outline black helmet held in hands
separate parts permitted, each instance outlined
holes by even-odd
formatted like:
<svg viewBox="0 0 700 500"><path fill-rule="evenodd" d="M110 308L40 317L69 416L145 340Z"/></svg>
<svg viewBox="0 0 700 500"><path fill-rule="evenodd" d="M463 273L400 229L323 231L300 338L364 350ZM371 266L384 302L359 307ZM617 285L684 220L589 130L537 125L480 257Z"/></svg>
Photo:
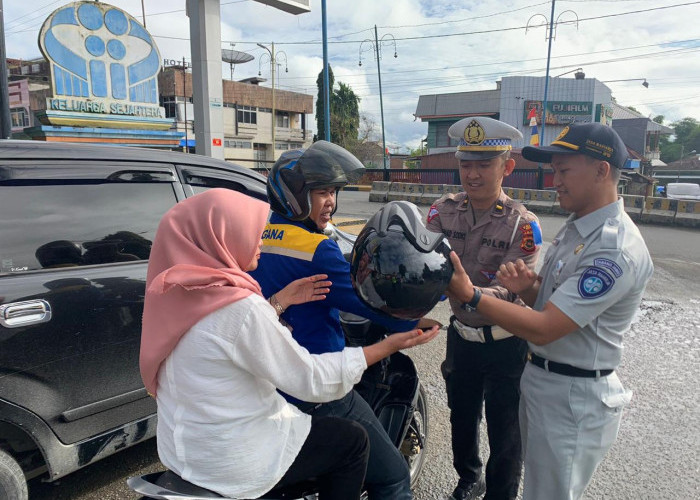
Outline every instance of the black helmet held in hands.
<svg viewBox="0 0 700 500"><path fill-rule="evenodd" d="M311 205L309 195L310 190L331 187L339 188L358 179L364 169L361 162L344 148L326 141L317 141L308 148L288 151L282 154L269 172L267 186L268 197L273 211L291 220L302 221L309 217Z"/></svg>
<svg viewBox="0 0 700 500"><path fill-rule="evenodd" d="M415 205L406 201L394 201L388 203L369 220L358 237L353 248L351 263L351 277L353 288L360 299L371 308L401 319L417 319L428 313L437 303L447 288L453 273L453 267L449 257L450 246L442 234L429 231L422 223L422 216Z"/></svg>

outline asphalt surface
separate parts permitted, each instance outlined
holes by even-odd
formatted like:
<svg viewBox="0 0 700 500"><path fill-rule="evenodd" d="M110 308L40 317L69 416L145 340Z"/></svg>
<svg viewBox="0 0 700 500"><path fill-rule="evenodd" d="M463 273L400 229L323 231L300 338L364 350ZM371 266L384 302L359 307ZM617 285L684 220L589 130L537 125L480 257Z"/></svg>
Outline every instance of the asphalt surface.
<svg viewBox="0 0 700 500"><path fill-rule="evenodd" d="M624 384L635 394L624 414L618 440L597 471L585 495L586 500L615 499L659 499L692 500L700 498L700 360L700 242L699 231L669 227L642 225L641 229L655 262L655 273L648 287L636 321L626 336L625 349L619 373ZM416 500L446 499L458 480L451 464L449 417L444 385L438 368L444 356L444 336L431 343L408 351L416 363L428 395L430 416L427 461L415 493ZM35 480L30 483L30 500L92 499L138 499L125 485L127 476L162 470L155 449L155 439L80 470L54 484L43 484ZM366 219L382 205L368 202L367 192L341 192L338 214L344 221ZM540 216L545 242L549 242L565 218L557 216ZM448 305L441 303L429 315L446 325L450 314ZM356 225L342 227L355 233L362 225ZM482 439L484 460L487 456L488 444Z"/></svg>

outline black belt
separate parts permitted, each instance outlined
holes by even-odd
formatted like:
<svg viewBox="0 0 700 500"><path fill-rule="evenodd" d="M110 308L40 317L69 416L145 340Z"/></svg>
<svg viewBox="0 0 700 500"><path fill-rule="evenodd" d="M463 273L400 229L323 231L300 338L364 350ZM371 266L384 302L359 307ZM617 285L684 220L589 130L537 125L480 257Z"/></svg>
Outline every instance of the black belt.
<svg viewBox="0 0 700 500"><path fill-rule="evenodd" d="M528 360L535 365L547 371L558 374L568 376L578 377L597 378L611 374L614 370L613 369L595 370L588 370L579 368L566 364L550 361L533 353L528 353Z"/></svg>

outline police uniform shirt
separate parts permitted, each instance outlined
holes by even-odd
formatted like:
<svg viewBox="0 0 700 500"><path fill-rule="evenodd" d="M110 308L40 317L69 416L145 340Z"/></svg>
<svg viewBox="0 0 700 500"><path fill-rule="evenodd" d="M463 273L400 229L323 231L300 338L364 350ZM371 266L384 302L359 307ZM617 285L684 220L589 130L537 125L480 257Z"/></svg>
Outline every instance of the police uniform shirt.
<svg viewBox="0 0 700 500"><path fill-rule="evenodd" d="M542 310L546 302L550 301L581 328L555 341L543 346L529 345L532 352L548 360L567 364L588 370L615 369L620 362L622 350L622 334L626 332L639 305L646 285L653 272L653 264L645 243L638 229L625 212L622 199L579 218L571 215L553 241L546 255L541 275L542 281L534 309Z"/></svg>
<svg viewBox="0 0 700 500"><path fill-rule="evenodd" d="M541 233L537 217L521 204L511 199L502 190L498 199L489 210L474 222L474 213L468 199L466 192L445 195L432 205L428 214L426 227L432 231L444 233L475 286L485 287L482 292L510 302L523 304L519 298L497 283L495 275L501 263L522 259L528 267L534 270L541 242ZM475 311L470 312L461 308L461 302L451 298L450 302L453 312L459 321L468 326L479 327L494 323Z"/></svg>

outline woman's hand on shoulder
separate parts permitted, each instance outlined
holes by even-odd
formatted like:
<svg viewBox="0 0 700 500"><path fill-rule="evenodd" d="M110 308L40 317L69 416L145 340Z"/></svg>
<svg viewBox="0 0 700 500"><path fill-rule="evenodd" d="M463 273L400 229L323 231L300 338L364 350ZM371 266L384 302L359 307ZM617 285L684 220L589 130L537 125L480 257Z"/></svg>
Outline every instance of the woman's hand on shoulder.
<svg viewBox="0 0 700 500"><path fill-rule="evenodd" d="M294 305L317 301L325 299L330 290L331 282L327 280L328 276L325 274L318 274L309 277L301 278L291 282L284 288L275 294L277 300L282 306L286 310L289 306Z"/></svg>

